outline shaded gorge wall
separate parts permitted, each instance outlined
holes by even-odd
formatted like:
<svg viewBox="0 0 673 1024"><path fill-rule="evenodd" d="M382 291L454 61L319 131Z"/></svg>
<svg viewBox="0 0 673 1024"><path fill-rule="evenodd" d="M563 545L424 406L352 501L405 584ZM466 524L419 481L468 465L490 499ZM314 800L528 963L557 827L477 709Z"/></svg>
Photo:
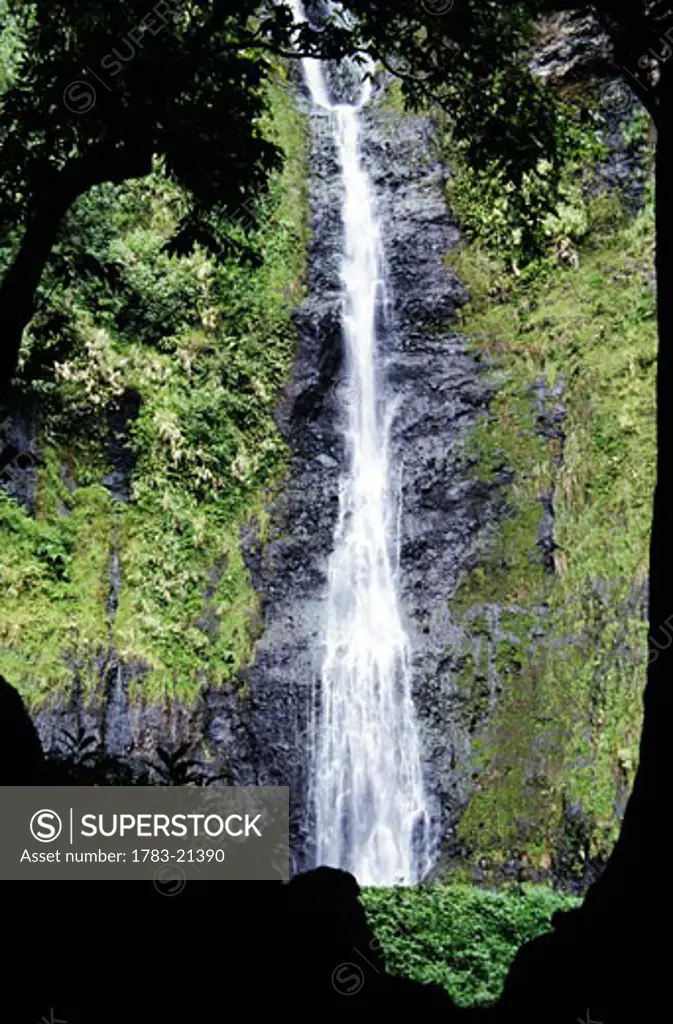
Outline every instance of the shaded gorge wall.
<svg viewBox="0 0 673 1024"><path fill-rule="evenodd" d="M202 748L210 716L206 696L211 690L237 707L242 689L239 668L250 656L259 625L258 600L251 586L240 541L240 527L254 515L263 523L268 495L280 484L288 453L274 419L279 394L293 362L296 334L291 318L302 294L307 242L306 127L280 70L269 88L269 110L261 129L284 149L287 161L254 211L239 211L231 222L213 226L213 253L201 245L183 255L171 248L189 203L158 166L148 179L95 189L79 201L67 219L43 281L37 312L25 339L22 374L3 432L3 458L29 451L35 467L2 478L1 508L0 670L28 699L47 747L59 753L72 748L91 765L96 752L134 762L160 744L171 749L193 741ZM237 771L239 747L234 719L227 734L215 727L213 752L204 746L197 758L226 777Z"/></svg>
<svg viewBox="0 0 673 1024"><path fill-rule="evenodd" d="M38 312L27 334L21 384L2 430L3 468L24 452L23 469L4 474L0 496L0 670L28 699L46 746L88 778L166 782L208 777L235 782L291 785L296 868L311 864L311 826L306 807L308 687L320 672L326 573L337 509L342 352L339 321L340 190L331 130L321 115L312 116L300 83L277 74L264 130L281 143L288 159L259 208L260 227L252 230L245 210L233 230L242 247L217 260L201 248L184 257L165 251L186 204L158 166L149 180L92 192L72 212L43 282ZM486 881L551 877L581 889L600 867L613 842L636 766L645 653L646 562L653 460L653 370L655 330L647 150L638 111L606 112L610 152L597 179L610 187L588 189L584 228L557 247L548 268L521 281L482 240L471 188L441 117L402 114L395 89L379 80L363 119L363 156L374 185L384 234L392 327L385 335L386 394L394 413L392 440L402 498L400 562L401 601L414 651L414 694L423 740L425 774L445 840L436 873Z"/></svg>

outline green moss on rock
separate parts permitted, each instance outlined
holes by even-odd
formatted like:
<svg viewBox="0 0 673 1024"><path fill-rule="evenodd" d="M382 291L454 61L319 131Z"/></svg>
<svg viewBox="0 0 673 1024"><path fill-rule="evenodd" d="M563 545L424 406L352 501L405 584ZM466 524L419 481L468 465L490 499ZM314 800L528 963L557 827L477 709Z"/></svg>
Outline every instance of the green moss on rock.
<svg viewBox="0 0 673 1024"><path fill-rule="evenodd" d="M578 265L537 274L528 284L510 284L507 295L496 287L489 301L487 279L502 280L502 270L488 253L463 250L456 267L471 286L470 267L476 265L480 301L463 312L463 327L474 349L489 360L497 386L489 412L475 428L470 444L479 474L493 482L506 467L513 483L502 488L505 511L482 545L475 570L463 580L452 609L471 639L486 606L500 609L490 685L499 695L487 727L475 729L475 788L459 827L460 838L482 864L494 866L513 853L534 866L551 867L567 844L570 809L581 818L586 835L582 856L600 863L610 852L637 762L646 658L645 592L655 455L654 415L656 328L652 273L653 217L651 200L635 220L605 221L603 198L590 207L594 228L579 253ZM547 437L538 420L540 391L550 402L555 393L563 406L562 437ZM551 502L553 521L551 564L546 564L539 545L544 496ZM464 661L462 685L468 695L483 686L475 661ZM482 721L483 700L476 698L475 719Z"/></svg>
<svg viewBox="0 0 673 1024"><path fill-rule="evenodd" d="M98 187L75 204L46 274L39 309L26 335L24 365L46 360L55 340L67 341L67 356L56 362L53 372L25 384L42 408L37 443L42 457L36 519L0 492L0 670L35 707L55 699L77 674L83 693L95 693L111 644L123 662L134 665L132 694L151 700L167 694L191 702L203 684L232 682L251 652L257 629L257 600L243 561L239 530L252 516L264 522L264 507L283 476L288 453L273 418L279 392L289 376L296 344L292 316L302 296L308 236L307 125L280 70L268 88L268 112L259 128L285 151L284 167L272 176L268 194L258 201L256 228L247 213L222 226L243 248L219 260L200 247L187 256L170 256L165 249L189 203L158 165L148 179ZM111 443L116 442L132 465L130 500L124 503L109 485ZM131 394L139 411L122 424L110 425L110 413ZM113 615L109 605L113 551L118 557L119 587ZM241 255L245 248L264 255L260 266Z"/></svg>

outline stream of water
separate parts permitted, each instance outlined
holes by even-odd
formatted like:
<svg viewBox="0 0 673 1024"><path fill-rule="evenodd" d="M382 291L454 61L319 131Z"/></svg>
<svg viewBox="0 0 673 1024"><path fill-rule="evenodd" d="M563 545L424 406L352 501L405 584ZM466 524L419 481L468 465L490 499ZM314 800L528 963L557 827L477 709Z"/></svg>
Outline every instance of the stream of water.
<svg viewBox="0 0 673 1024"><path fill-rule="evenodd" d="M340 477L338 518L330 563L325 625L325 652L320 681L314 693L310 776L317 863L350 870L362 885L406 885L420 880L431 866L430 813L423 780L420 743L411 689L410 646L401 615L397 586L399 503L390 484L394 474L389 451L390 410L379 360L377 323L384 298L382 241L371 184L361 160L361 111L370 99L371 84L363 73L360 98L356 104L332 102L326 73L318 60L304 59L304 76L314 104L330 121L341 171L343 243L341 267L342 326L345 364L338 394L342 402L345 458ZM305 19L300 3L293 4L297 22Z"/></svg>

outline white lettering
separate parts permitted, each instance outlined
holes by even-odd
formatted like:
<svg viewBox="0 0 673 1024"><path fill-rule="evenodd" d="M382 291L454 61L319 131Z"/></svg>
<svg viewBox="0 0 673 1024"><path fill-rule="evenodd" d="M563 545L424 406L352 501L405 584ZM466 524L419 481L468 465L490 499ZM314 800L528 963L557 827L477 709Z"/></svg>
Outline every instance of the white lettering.
<svg viewBox="0 0 673 1024"><path fill-rule="evenodd" d="M207 834L214 837L220 835L224 828L224 823L219 815L210 815L205 819L204 828ZM218 823L219 827L217 831L211 831L209 827L209 821L214 820Z"/></svg>
<svg viewBox="0 0 673 1024"><path fill-rule="evenodd" d="M190 814L186 816L194 821L193 830L193 836L197 837L199 833L198 828L198 820L203 818L206 816L202 814Z"/></svg>
<svg viewBox="0 0 673 1024"><path fill-rule="evenodd" d="M240 836L242 833L242 829L236 832L230 828L229 823L233 818L239 821L243 821L240 815L229 815L226 820L225 825L226 830L229 835L234 836Z"/></svg>
<svg viewBox="0 0 673 1024"><path fill-rule="evenodd" d="M137 818L137 835L140 837L150 837L153 835L152 830L151 814L139 814ZM143 830L147 828L147 831Z"/></svg>
<svg viewBox="0 0 673 1024"><path fill-rule="evenodd" d="M249 815L246 814L245 819L245 833L246 837L249 835L250 831L254 830L255 834L261 838L261 834L254 823L262 816L258 813L251 822L248 821Z"/></svg>
<svg viewBox="0 0 673 1024"><path fill-rule="evenodd" d="M135 815L129 814L121 814L119 820L119 834L123 837L126 831L131 831L135 829L136 825Z"/></svg>
<svg viewBox="0 0 673 1024"><path fill-rule="evenodd" d="M87 836L92 836L96 835L95 815L91 814L87 814L82 817L82 823L81 834ZM89 831L85 831L85 827L91 830Z"/></svg>
<svg viewBox="0 0 673 1024"><path fill-rule="evenodd" d="M171 835L173 836L182 837L187 836L187 828L186 824L182 824L178 826L182 831L176 831L176 825L177 819L182 819L183 822L186 816L182 814L177 815L173 816L172 823L172 828Z"/></svg>
<svg viewBox="0 0 673 1024"><path fill-rule="evenodd" d="M170 836L168 830L169 823L169 819L167 815L163 814L156 814L154 823L155 835L157 835L161 830L166 837ZM162 824L159 823L159 819L163 820Z"/></svg>

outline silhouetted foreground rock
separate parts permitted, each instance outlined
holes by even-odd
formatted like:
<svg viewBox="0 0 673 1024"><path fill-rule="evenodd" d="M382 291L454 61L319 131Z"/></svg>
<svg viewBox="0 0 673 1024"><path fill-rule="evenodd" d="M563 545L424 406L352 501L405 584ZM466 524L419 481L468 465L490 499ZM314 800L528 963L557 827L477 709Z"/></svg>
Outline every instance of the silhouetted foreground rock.
<svg viewBox="0 0 673 1024"><path fill-rule="evenodd" d="M4 950L0 1020L9 1024L153 1024L208 1024L235 1016L247 1019L289 1013L296 1019L317 1018L326 1009L340 1018L397 1012L420 1014L423 1019L581 1024L656 1020L649 1011L663 985L666 947L656 934L646 931L651 903L632 899L630 890L611 906L599 901L572 912L555 914L553 931L521 947L514 961L500 1003L486 1010L459 1009L441 988L387 975L380 945L367 923L355 879L345 872L322 868L294 878L289 884L189 882L175 897L146 882L56 883L0 883L0 936ZM41 780L42 756L35 730L18 694L0 678L0 785L33 784ZM653 891L644 886L641 897Z"/></svg>
<svg viewBox="0 0 673 1024"><path fill-rule="evenodd" d="M37 732L18 692L0 676L0 785L29 785L38 783L44 765L43 754Z"/></svg>

